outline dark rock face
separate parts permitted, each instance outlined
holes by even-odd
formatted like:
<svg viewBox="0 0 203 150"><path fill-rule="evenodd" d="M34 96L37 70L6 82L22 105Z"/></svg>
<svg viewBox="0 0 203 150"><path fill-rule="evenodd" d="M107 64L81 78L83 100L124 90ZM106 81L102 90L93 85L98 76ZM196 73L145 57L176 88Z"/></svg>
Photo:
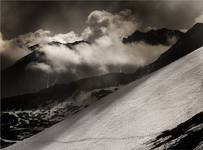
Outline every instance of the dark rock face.
<svg viewBox="0 0 203 150"><path fill-rule="evenodd" d="M144 42L148 44L155 45L160 45L158 44L166 45L170 45L174 43L172 42L176 42L179 39L185 34L177 30L171 30L164 28L161 29L155 30L151 30L147 32L135 31L133 34L128 37L123 39L123 42L127 44L127 43L140 42Z"/></svg>
<svg viewBox="0 0 203 150"><path fill-rule="evenodd" d="M194 149L199 146L199 145L203 140L203 135L202 137L203 129L203 112L201 112L184 122L180 124L176 127L170 130L164 131L161 135L157 136L155 140L151 142L153 143L153 145L152 149L153 149L157 148L166 144L168 144L167 150L168 149Z"/></svg>
<svg viewBox="0 0 203 150"><path fill-rule="evenodd" d="M63 46L69 47L67 48L73 49L75 45L77 45L83 43L90 44L90 42L82 40L80 41L76 41L72 43L62 43L55 41L53 41L47 44L51 45L60 46L62 45Z"/></svg>

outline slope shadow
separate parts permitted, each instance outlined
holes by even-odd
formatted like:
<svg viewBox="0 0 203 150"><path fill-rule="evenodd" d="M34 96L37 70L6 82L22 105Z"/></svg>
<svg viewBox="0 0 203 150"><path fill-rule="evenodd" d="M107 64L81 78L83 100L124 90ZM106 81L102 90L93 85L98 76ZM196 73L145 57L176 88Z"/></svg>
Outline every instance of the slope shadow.
<svg viewBox="0 0 203 150"><path fill-rule="evenodd" d="M184 122L180 124L176 127L170 130L167 130L163 132L158 136L157 136L155 140L152 141L153 145L154 146L150 149L154 149L157 148L166 144L169 144L169 147L166 149L193 149L197 147L203 139L203 112L201 112Z"/></svg>

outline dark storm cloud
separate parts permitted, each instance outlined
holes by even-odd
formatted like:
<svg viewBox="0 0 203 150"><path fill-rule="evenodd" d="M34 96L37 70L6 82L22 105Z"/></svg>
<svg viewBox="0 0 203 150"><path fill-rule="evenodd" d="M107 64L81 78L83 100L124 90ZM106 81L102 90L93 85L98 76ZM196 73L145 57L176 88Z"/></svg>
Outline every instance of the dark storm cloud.
<svg viewBox="0 0 203 150"><path fill-rule="evenodd" d="M56 33L66 33L72 30L80 32L84 29L85 25L84 23L89 13L90 13L94 10L106 10L112 12L117 12L124 9L131 9L140 22L142 23L144 28L148 26L160 28L161 27L165 27L175 29L183 29L191 27L194 22L195 18L200 15L203 9L203 5L202 1L186 1L180 0L178 1L172 0L170 1L128 1L124 2L116 1L107 1L103 2L99 1L91 1L87 2L83 1L77 1L73 2L69 1L62 1L58 2L54 1L50 2L46 1L42 2L38 1L31 2L25 1L18 2L14 1L6 1L2 2L1 7L1 30L4 39L9 39L28 32L32 32L40 29L44 29L49 30Z"/></svg>
<svg viewBox="0 0 203 150"><path fill-rule="evenodd" d="M84 28L84 23L89 13L96 9L110 9L114 6L114 2L110 2L110 5L105 2L100 3L96 2L70 2L72 1L61 2L51 1L53 2L44 1L42 2L38 1L32 2L22 1L18 2L10 1L2 2L2 30L4 38L11 38L16 36L22 34L32 31L32 32L37 30L41 28L44 29L50 30L57 33L66 33L71 30L75 30L79 32Z"/></svg>

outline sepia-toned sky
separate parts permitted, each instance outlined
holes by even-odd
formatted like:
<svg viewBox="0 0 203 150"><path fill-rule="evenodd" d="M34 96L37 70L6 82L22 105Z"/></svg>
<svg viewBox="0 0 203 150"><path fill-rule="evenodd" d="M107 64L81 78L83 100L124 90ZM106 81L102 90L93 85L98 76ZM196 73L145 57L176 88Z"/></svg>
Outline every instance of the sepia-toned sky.
<svg viewBox="0 0 203 150"><path fill-rule="evenodd" d="M33 32L39 29L49 30L55 33L66 33L73 30L79 33L86 27L85 22L87 19L88 14L95 10L106 10L113 13L126 9L131 9L138 21L142 24L143 28L148 26L153 27L159 28L164 27L172 29L187 29L191 27L194 23L194 19L202 13L203 7L203 1L199 0L169 0L155 1L157 0L143 1L139 0L139 1L77 1L13 1L1 1L1 32L4 39L10 39L22 34L29 32Z"/></svg>

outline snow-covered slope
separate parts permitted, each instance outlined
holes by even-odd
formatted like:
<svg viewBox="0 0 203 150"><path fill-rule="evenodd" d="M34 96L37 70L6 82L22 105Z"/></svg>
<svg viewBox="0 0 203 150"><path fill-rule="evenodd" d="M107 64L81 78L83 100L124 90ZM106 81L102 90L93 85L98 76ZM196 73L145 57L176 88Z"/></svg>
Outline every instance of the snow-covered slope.
<svg viewBox="0 0 203 150"><path fill-rule="evenodd" d="M195 51L152 74L132 83L112 94L102 99L83 111L30 138L6 148L5 150L87 150L125 150L132 149L139 150L153 148L149 143L164 131L174 128L181 123L184 122L203 110L203 47ZM162 145L159 149L164 149Z"/></svg>

